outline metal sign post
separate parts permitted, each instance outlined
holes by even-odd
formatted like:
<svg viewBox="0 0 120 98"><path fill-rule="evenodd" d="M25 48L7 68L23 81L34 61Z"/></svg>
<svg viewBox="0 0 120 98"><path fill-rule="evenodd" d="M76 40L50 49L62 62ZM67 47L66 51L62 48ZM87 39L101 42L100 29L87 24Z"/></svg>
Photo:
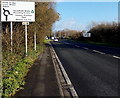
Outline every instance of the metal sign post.
<svg viewBox="0 0 120 98"><path fill-rule="evenodd" d="M36 52L36 30L34 33L34 49Z"/></svg>
<svg viewBox="0 0 120 98"><path fill-rule="evenodd" d="M11 26L11 53L13 50L13 36L12 38L13 34L12 22L10 22Z"/></svg>
<svg viewBox="0 0 120 98"><path fill-rule="evenodd" d="M28 52L27 47L28 49L27 42L27 27L29 24L29 22L22 22L22 25L25 25L25 52L26 56L28 56Z"/></svg>
<svg viewBox="0 0 120 98"><path fill-rule="evenodd" d="M28 55L27 46L27 25L25 25L25 49L26 57Z"/></svg>

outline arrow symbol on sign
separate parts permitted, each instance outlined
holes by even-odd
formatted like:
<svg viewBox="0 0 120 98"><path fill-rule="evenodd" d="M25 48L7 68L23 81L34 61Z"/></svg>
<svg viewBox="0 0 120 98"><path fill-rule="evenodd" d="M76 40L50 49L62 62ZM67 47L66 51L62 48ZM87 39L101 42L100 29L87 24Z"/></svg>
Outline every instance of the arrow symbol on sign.
<svg viewBox="0 0 120 98"><path fill-rule="evenodd" d="M12 15L9 10L5 10L3 7L4 12L3 13L6 18L6 22L8 19L8 15Z"/></svg>

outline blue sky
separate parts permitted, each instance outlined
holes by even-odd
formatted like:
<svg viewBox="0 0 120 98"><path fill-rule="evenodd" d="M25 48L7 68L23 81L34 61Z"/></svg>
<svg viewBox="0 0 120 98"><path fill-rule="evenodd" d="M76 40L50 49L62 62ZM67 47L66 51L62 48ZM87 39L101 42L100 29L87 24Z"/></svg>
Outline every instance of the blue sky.
<svg viewBox="0 0 120 98"><path fill-rule="evenodd" d="M116 2L58 2L56 5L56 9L57 11L60 15L60 20L55 23L54 26L53 30L61 30L65 29L82 30L86 30L90 28L91 24L100 23L106 22L110 22L117 21L118 19L118 3Z"/></svg>

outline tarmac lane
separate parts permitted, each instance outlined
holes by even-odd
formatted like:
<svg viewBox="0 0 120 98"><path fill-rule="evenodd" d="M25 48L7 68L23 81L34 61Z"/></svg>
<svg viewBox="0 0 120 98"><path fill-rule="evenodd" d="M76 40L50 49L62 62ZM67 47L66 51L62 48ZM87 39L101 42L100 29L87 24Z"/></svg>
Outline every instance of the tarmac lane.
<svg viewBox="0 0 120 98"><path fill-rule="evenodd" d="M101 54L90 50L88 49L83 49L83 47L73 42L69 42L65 40L61 40L57 42L52 42L52 44L57 54L71 81L73 85L79 96L109 96L117 97L119 93L118 92L119 83L118 74L118 70L120 62L120 59L115 58L111 56L105 54Z"/></svg>

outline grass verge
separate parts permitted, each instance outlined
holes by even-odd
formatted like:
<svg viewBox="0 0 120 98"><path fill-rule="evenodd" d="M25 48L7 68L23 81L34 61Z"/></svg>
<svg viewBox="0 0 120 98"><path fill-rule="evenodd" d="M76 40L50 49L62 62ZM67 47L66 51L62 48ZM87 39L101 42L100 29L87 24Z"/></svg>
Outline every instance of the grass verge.
<svg viewBox="0 0 120 98"><path fill-rule="evenodd" d="M2 84L3 91L2 92L2 96L5 97L13 96L16 92L22 89L23 89L23 85L25 84L25 77L29 71L34 62L40 53L43 52L44 48L44 46L37 45L37 51L32 50L34 49L29 49L28 55L29 56L25 57L24 58L17 54L13 53L4 53L3 61L2 70L2 77L3 77L2 81L1 85Z"/></svg>
<svg viewBox="0 0 120 98"><path fill-rule="evenodd" d="M53 40L49 39L45 39L44 41L44 45L45 44L51 43L49 42Z"/></svg>

